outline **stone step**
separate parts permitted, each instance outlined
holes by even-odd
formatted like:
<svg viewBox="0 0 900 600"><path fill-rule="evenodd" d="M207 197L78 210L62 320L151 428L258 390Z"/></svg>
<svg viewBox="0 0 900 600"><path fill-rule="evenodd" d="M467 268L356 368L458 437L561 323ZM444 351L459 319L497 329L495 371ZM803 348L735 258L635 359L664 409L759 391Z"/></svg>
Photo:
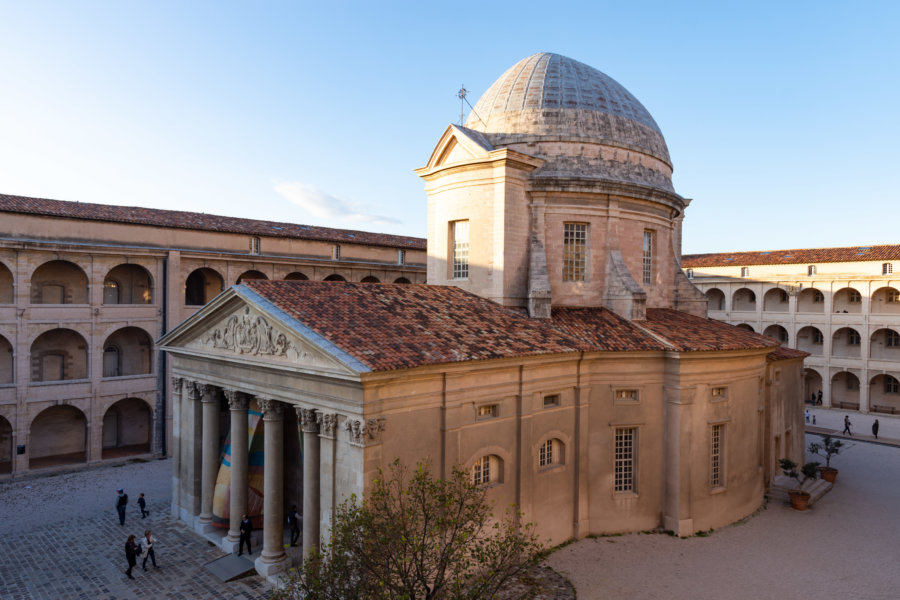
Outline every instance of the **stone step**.
<svg viewBox="0 0 900 600"><path fill-rule="evenodd" d="M780 499L786 502L789 501L788 491L796 489L796 480L783 475L781 476L776 476L770 490L770 497ZM811 506L832 489L833 484L827 482L822 479L806 480L801 488L804 491L810 494L810 500L809 505Z"/></svg>

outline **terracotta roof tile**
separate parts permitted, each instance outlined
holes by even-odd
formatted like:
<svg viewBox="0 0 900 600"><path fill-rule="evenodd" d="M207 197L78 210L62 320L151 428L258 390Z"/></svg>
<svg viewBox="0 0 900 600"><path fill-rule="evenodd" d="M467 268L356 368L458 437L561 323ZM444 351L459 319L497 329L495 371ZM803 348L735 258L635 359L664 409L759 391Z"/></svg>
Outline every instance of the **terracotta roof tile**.
<svg viewBox="0 0 900 600"><path fill-rule="evenodd" d="M681 265L685 268L787 264L803 264L893 260L900 260L900 245L875 245L833 248L799 249L700 254L683 255Z"/></svg>
<svg viewBox="0 0 900 600"><path fill-rule="evenodd" d="M667 347L641 329L625 319L604 308L552 308L552 323L557 329L590 343L595 350L608 351L626 351L663 350Z"/></svg>
<svg viewBox="0 0 900 600"><path fill-rule="evenodd" d="M528 318L488 300L450 286L377 284L334 282L252 280L244 285L375 371L384 371L443 363L574 352L591 349L589 344L555 329L546 321Z"/></svg>
<svg viewBox="0 0 900 600"><path fill-rule="evenodd" d="M810 353L800 350L780 346L766 355L769 362L774 362L799 358L804 358L811 355Z"/></svg>
<svg viewBox="0 0 900 600"><path fill-rule="evenodd" d="M409 237L359 231L213 215L201 213L86 203L34 198L0 194L0 212L32 214L56 217L184 229L214 231L272 237L301 239L426 250L426 239Z"/></svg>
<svg viewBox="0 0 900 600"><path fill-rule="evenodd" d="M647 308L647 320L636 321L636 324L669 341L677 351L700 351L733 350L774 347L778 346L779 342L771 338L711 319L699 317L671 309Z"/></svg>

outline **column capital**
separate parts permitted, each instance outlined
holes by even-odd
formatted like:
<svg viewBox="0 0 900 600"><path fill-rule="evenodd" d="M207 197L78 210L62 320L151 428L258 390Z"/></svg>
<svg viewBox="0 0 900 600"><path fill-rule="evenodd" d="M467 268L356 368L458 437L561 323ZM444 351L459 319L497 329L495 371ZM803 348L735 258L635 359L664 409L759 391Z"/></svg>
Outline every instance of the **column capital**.
<svg viewBox="0 0 900 600"><path fill-rule="evenodd" d="M192 381L188 381L186 385L189 400L198 401L200 400L200 392L199 383Z"/></svg>
<svg viewBox="0 0 900 600"><path fill-rule="evenodd" d="M334 438L338 415L333 413L325 413L317 412L316 416L317 422L320 428L320 436L328 438Z"/></svg>
<svg viewBox="0 0 900 600"><path fill-rule="evenodd" d="M200 384L197 386L201 389L202 398L201 398L203 402L214 402L217 400L215 392L219 387L211 384Z"/></svg>
<svg viewBox="0 0 900 600"><path fill-rule="evenodd" d="M247 410L249 405L249 401L248 394L237 390L223 389L223 392L227 400L229 408L231 411Z"/></svg>
<svg viewBox="0 0 900 600"><path fill-rule="evenodd" d="M281 420L283 416L283 409L284 405L280 402L274 399L257 397L257 402L260 408L264 420Z"/></svg>
<svg viewBox="0 0 900 600"><path fill-rule="evenodd" d="M385 420L382 416L381 418L371 418L364 421L360 420L348 420L345 424L345 428L348 432L352 444L364 446L379 443L381 435L385 428Z"/></svg>
<svg viewBox="0 0 900 600"><path fill-rule="evenodd" d="M301 428L304 433L318 433L319 429L317 417L317 412L315 409L296 406L294 406L296 413L301 422Z"/></svg>
<svg viewBox="0 0 900 600"><path fill-rule="evenodd" d="M184 378L177 376L171 376L171 383L173 390L177 393L181 392L182 385Z"/></svg>

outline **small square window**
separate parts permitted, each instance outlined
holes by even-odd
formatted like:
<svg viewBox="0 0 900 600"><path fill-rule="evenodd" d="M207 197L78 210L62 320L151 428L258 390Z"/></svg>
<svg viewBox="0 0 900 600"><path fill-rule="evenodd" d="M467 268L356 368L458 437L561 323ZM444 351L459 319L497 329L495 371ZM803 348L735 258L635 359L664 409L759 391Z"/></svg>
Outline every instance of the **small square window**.
<svg viewBox="0 0 900 600"><path fill-rule="evenodd" d="M694 270L689 268L686 272L686 275L688 279L693 279L694 277Z"/></svg>
<svg viewBox="0 0 900 600"><path fill-rule="evenodd" d="M711 388L711 395L714 400L723 400L727 399L727 387L715 387Z"/></svg>
<svg viewBox="0 0 900 600"><path fill-rule="evenodd" d="M497 417L499 413L499 408L497 404L479 405L476 410L476 415L477 419L488 419Z"/></svg>
<svg viewBox="0 0 900 600"><path fill-rule="evenodd" d="M741 267L741 277L743 277L745 278L749 276L749 267Z"/></svg>
<svg viewBox="0 0 900 600"><path fill-rule="evenodd" d="M552 395L548 395L543 398L543 404L544 408L560 406L560 394L554 394Z"/></svg>
<svg viewBox="0 0 900 600"><path fill-rule="evenodd" d="M882 266L882 275L887 275L892 274L893 270L892 267L892 263L883 263Z"/></svg>
<svg viewBox="0 0 900 600"><path fill-rule="evenodd" d="M809 265L808 268L808 276L813 276L817 274L817 270L815 265Z"/></svg>
<svg viewBox="0 0 900 600"><path fill-rule="evenodd" d="M619 389L615 391L615 400L618 402L630 402L634 403L639 401L639 391L636 389Z"/></svg>

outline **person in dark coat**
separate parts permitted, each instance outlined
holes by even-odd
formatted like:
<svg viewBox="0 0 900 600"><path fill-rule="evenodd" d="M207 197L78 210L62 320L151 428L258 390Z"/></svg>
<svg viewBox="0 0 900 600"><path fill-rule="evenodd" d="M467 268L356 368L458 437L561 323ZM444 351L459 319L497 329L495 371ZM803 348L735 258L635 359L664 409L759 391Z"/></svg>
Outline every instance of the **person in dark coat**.
<svg viewBox="0 0 900 600"><path fill-rule="evenodd" d="M818 405L822 405L822 399L823 395L822 390L819 390L817 394L817 399L816 404Z"/></svg>
<svg viewBox="0 0 900 600"><path fill-rule="evenodd" d="M251 543L251 535L253 531L252 523L247 514L244 514L240 524L240 535L238 556L241 556L244 544L246 542L248 554L252 554Z"/></svg>
<svg viewBox="0 0 900 600"><path fill-rule="evenodd" d="M118 494L115 506L118 513L119 518L121 526L124 526L126 510L126 508L128 501L128 495L124 493L124 489L118 489L117 492Z"/></svg>
<svg viewBox="0 0 900 600"><path fill-rule="evenodd" d="M125 574L131 579L135 579L132 575L132 569L136 566L137 562L138 548L135 542L135 537L132 533L128 538L125 545L125 554L128 564L128 568Z"/></svg>
<svg viewBox="0 0 900 600"><path fill-rule="evenodd" d="M144 493L141 493L137 502L139 506L141 511L142 519L146 517L150 513L146 509L146 501L144 497Z"/></svg>
<svg viewBox="0 0 900 600"><path fill-rule="evenodd" d="M879 423L878 419L875 419L872 425L872 431L873 435L877 440L878 436L879 427Z"/></svg>
<svg viewBox="0 0 900 600"><path fill-rule="evenodd" d="M845 415L844 420L844 428L842 433L849 434L852 438L852 433L850 430L851 423L848 415Z"/></svg>
<svg viewBox="0 0 900 600"><path fill-rule="evenodd" d="M299 516L296 510L296 505L292 505L287 517L287 521L289 526L290 532L291 546L293 547L297 546L297 542L300 535L299 520Z"/></svg>

